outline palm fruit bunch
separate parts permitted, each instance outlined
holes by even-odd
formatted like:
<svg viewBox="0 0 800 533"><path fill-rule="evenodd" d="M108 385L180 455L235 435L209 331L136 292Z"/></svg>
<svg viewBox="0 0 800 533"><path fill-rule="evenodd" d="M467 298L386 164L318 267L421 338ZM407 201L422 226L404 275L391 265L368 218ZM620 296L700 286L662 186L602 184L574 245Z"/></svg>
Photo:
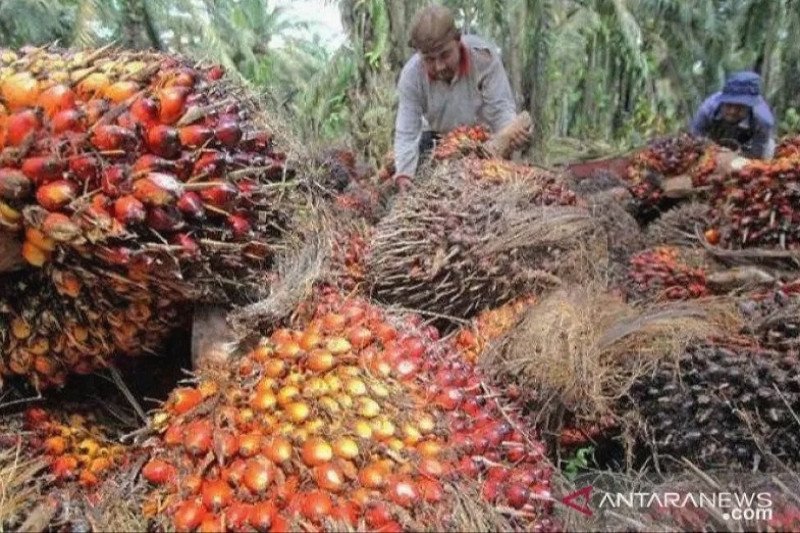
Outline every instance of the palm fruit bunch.
<svg viewBox="0 0 800 533"><path fill-rule="evenodd" d="M446 135L436 146L433 152L434 159L438 160L457 159L467 155L483 154L483 147L486 141L490 140L490 132L484 127L479 125L477 126L465 126L457 127Z"/></svg>
<svg viewBox="0 0 800 533"><path fill-rule="evenodd" d="M542 462L543 446L513 429L480 391L480 379L457 354L436 343L437 330L422 326L418 317L392 317L365 301L345 298L330 290L320 300L309 320L299 319L291 327L278 329L242 356L232 368L206 369L198 376L196 385L177 388L151 420L158 433L144 444L152 453L141 474L153 487L144 511L151 515L166 514L177 530L284 531L290 529L400 531L447 523L452 513L451 493L444 487L461 482L484 483L486 499L501 508L519 509L518 525L526 529L548 524L545 506L536 502L549 490L549 472Z"/></svg>
<svg viewBox="0 0 800 533"><path fill-rule="evenodd" d="M681 300L699 298L711 294L706 282L707 272L702 257L690 250L671 246L659 246L636 254L630 260L627 288L630 296L637 299L646 298L656 300Z"/></svg>
<svg viewBox="0 0 800 533"><path fill-rule="evenodd" d="M388 214L376 225L367 256L367 275L373 296L384 302L443 315L468 318L481 311L499 306L518 296L552 284L554 275L579 263L579 259L566 260L590 233L600 231L586 210L576 206L576 196L550 174L532 173L502 182L486 180L471 174L471 158L437 162L430 176L408 193L396 198Z"/></svg>
<svg viewBox="0 0 800 533"><path fill-rule="evenodd" d="M780 287L759 291L752 291L748 294L744 295L739 305L742 313L746 320L746 333L755 336L763 346L782 352L786 352L796 350L800 341L800 280L796 280Z"/></svg>
<svg viewBox="0 0 800 533"><path fill-rule="evenodd" d="M0 53L0 230L23 242L22 254L29 265L20 283L5 281L0 306L0 339L3 356L0 371L6 372L10 358L33 359L46 342L57 373L104 365L115 351L133 354L153 348L182 306L198 301L229 303L257 297L265 288L263 272L272 264L272 245L280 239L289 218L293 182L286 180L285 155L276 151L261 109L217 66L196 65L183 58L159 53L101 50L76 52L49 48ZM11 327L21 316L31 332L20 340ZM36 312L25 309L38 290L52 298L37 297ZM69 327L79 328L80 335L70 334ZM32 367L19 365L23 375Z"/></svg>
<svg viewBox="0 0 800 533"><path fill-rule="evenodd" d="M800 154L800 135L793 136L789 136L782 138L776 147L774 156L776 159L787 158L797 158Z"/></svg>
<svg viewBox="0 0 800 533"><path fill-rule="evenodd" d="M68 374L87 374L110 364L113 355L136 355L156 350L170 331L185 324L187 313L181 313L183 307L158 294L138 293L132 298L122 297L110 288L107 277L59 267L51 267L48 274L42 271L12 273L0 277L0 350L0 376L24 376L37 390L65 384Z"/></svg>
<svg viewBox="0 0 800 533"><path fill-rule="evenodd" d="M493 341L500 338L508 332L527 309L531 305L537 300L534 296L525 296L513 300L497 308L483 311L474 318L471 325L460 329L455 338L457 348L467 361L474 364L478 359L485 348Z"/></svg>
<svg viewBox="0 0 800 533"><path fill-rule="evenodd" d="M800 362L796 352L782 353L759 348L757 344L745 337L708 342L688 347L676 366L665 363L650 375L639 380L631 389L627 407L640 415L644 426L643 446L652 446L652 452L677 458L686 457L702 468L729 467L735 463L750 468L762 469L771 463L770 453L786 464L797 464L800 459L800 440L792 414L800 407Z"/></svg>
<svg viewBox="0 0 800 533"><path fill-rule="evenodd" d="M133 450L114 441L106 429L92 412L70 411L31 407L24 412L23 437L26 451L46 457L48 471L56 484L62 486L67 483L76 482L87 489L96 488L102 480L117 471L130 469L135 456Z"/></svg>
<svg viewBox="0 0 800 533"><path fill-rule="evenodd" d="M800 231L797 226L800 221L800 193L797 189L800 178L800 166L795 159L786 158L769 161L752 161L741 169L735 170L713 183L711 203L712 207L712 228L719 232L721 246L728 248L762 247L794 250L800 246Z"/></svg>
<svg viewBox="0 0 800 533"><path fill-rule="evenodd" d="M651 218L660 211L665 203L660 183L661 179L683 175L691 176L693 186L703 186L716 167L715 148L706 140L686 134L675 137L671 137L655 140L632 158L627 171L628 187L635 200L637 212L644 218Z"/></svg>
<svg viewBox="0 0 800 533"><path fill-rule="evenodd" d="M371 234L371 228L365 224L351 223L340 225L333 229L332 250L331 263L329 269L333 276L332 283L344 291L352 291L364 283L365 277L365 260L367 249L367 244Z"/></svg>
<svg viewBox="0 0 800 533"><path fill-rule="evenodd" d="M698 241L697 231L700 230L709 244L716 245L719 241L719 232L711 227L710 214L710 208L706 203L690 202L676 207L665 212L647 228L647 239L651 245L658 246L666 245L677 246L692 246L697 245Z"/></svg>

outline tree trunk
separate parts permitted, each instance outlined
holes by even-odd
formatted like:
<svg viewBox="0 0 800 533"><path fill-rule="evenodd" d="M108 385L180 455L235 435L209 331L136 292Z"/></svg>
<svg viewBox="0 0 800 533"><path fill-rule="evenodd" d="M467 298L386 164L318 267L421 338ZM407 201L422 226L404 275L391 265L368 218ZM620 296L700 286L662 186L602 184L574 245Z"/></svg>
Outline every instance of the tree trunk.
<svg viewBox="0 0 800 533"><path fill-rule="evenodd" d="M550 52L549 46L552 11L551 0L527 0L528 16L528 27L532 29L530 52L530 63L525 69L530 77L530 85L529 108L533 123L533 140L531 148L531 154L535 159L540 160L544 157L547 138L549 130L547 107L548 103L548 79Z"/></svg>

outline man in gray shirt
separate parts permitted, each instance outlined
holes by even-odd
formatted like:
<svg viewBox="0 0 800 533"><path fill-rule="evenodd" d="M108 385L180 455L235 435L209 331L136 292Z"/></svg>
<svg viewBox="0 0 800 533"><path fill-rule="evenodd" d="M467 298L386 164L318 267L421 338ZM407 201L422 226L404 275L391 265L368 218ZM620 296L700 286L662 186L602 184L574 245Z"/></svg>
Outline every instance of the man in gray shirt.
<svg viewBox="0 0 800 533"><path fill-rule="evenodd" d="M446 7L434 5L425 8L416 14L412 25L409 45L418 52L404 65L398 83L399 104L395 127L394 150L396 171L395 182L402 190L410 185L417 168L422 151L430 149L433 140L459 126L484 124L493 132L498 132L513 121L516 116L516 106L508 78L496 49L478 36L460 34L451 11ZM529 139L529 130L512 131L512 146L520 147Z"/></svg>

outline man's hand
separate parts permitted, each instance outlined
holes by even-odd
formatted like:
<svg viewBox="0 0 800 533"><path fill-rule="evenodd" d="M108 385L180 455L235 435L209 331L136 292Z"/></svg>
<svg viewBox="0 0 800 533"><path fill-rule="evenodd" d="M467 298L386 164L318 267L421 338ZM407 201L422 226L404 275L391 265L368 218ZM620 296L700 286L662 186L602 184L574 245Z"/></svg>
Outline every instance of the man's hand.
<svg viewBox="0 0 800 533"><path fill-rule="evenodd" d="M518 150L524 148L529 142L531 138L532 129L529 125L528 127L521 127L514 130L511 134L510 145L513 150Z"/></svg>

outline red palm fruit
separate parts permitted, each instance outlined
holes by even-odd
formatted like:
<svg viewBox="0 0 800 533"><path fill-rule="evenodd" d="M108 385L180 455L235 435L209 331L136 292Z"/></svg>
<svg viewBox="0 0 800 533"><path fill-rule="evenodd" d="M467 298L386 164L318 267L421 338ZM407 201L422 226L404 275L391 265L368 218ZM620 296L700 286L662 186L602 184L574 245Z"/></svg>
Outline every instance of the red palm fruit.
<svg viewBox="0 0 800 533"><path fill-rule="evenodd" d="M213 138L214 134L213 130L201 125L192 125L179 128L179 136L181 144L186 147L193 148L200 147L206 144L209 140Z"/></svg>
<svg viewBox="0 0 800 533"><path fill-rule="evenodd" d="M223 208L237 196L238 192L235 186L226 182L219 182L219 183L201 190L200 195L204 202L206 202L216 207Z"/></svg>
<svg viewBox="0 0 800 533"><path fill-rule="evenodd" d="M91 126L97 123L110 109L110 105L107 100L100 98L90 100L85 104L84 109L87 124Z"/></svg>
<svg viewBox="0 0 800 533"><path fill-rule="evenodd" d="M152 152L162 157L169 159L173 159L179 156L181 148L178 130L172 127L164 125L157 125L148 129L146 135L147 145Z"/></svg>
<svg viewBox="0 0 800 533"><path fill-rule="evenodd" d="M60 480L73 479L77 476L79 465L77 458L72 455L63 455L55 459L51 466L51 471L56 478Z"/></svg>
<svg viewBox="0 0 800 533"><path fill-rule="evenodd" d="M9 200L19 200L28 197L31 193L33 186L30 179L22 172L13 168L0 168L0 199Z"/></svg>
<svg viewBox="0 0 800 533"><path fill-rule="evenodd" d="M408 508L418 503L420 495L416 483L410 478L403 476L396 476L389 480L387 491L389 499L396 504Z"/></svg>
<svg viewBox="0 0 800 533"><path fill-rule="evenodd" d="M166 206L164 207L154 206L148 208L146 220L146 224L155 231L164 232L172 232L180 230L183 225L183 220L178 210L173 206Z"/></svg>
<svg viewBox="0 0 800 533"><path fill-rule="evenodd" d="M22 257L32 266L37 267L41 267L46 263L49 258L50 252L47 251L40 248L29 241L25 241L22 246L21 253Z"/></svg>
<svg viewBox="0 0 800 533"><path fill-rule="evenodd" d="M174 202L176 198L174 193L158 185L153 181L148 178L140 178L133 183L133 196L146 205L153 206L163 206L168 205Z"/></svg>
<svg viewBox="0 0 800 533"><path fill-rule="evenodd" d="M194 85L196 76L195 72L191 68L184 67L174 74L172 78L165 83L166 87L180 86L190 88Z"/></svg>
<svg viewBox="0 0 800 533"><path fill-rule="evenodd" d="M74 180L80 183L88 183L92 184L98 179L100 164L96 156L89 154L84 155L74 156L70 158L68 163L69 171L73 174Z"/></svg>
<svg viewBox="0 0 800 533"><path fill-rule="evenodd" d="M197 529L198 533L223 533L227 530L225 524L223 516L219 515L209 515L211 516L206 516L200 525Z"/></svg>
<svg viewBox="0 0 800 533"><path fill-rule="evenodd" d="M442 500L443 494L443 489L441 483L437 480L426 478L422 478L417 481L418 489L423 500L429 503L436 503Z"/></svg>
<svg viewBox="0 0 800 533"><path fill-rule="evenodd" d="M215 65L210 67L206 74L207 79L214 81L221 79L224 75L224 68L219 65Z"/></svg>
<svg viewBox="0 0 800 533"><path fill-rule="evenodd" d="M121 80L104 87L102 95L113 103L118 104L127 100L136 94L140 88L137 82L129 80Z"/></svg>
<svg viewBox="0 0 800 533"><path fill-rule="evenodd" d="M242 137L242 129L237 121L229 120L221 121L214 130L214 135L218 142L229 148L233 148L238 144Z"/></svg>
<svg viewBox="0 0 800 533"><path fill-rule="evenodd" d="M6 76L0 85L0 93L6 106L10 109L14 110L35 105L38 96L40 92L40 83L28 72L23 71Z"/></svg>
<svg viewBox="0 0 800 533"><path fill-rule="evenodd" d="M110 165L103 170L100 182L101 188L106 195L113 198L132 193L132 180L130 170L126 165Z"/></svg>
<svg viewBox="0 0 800 533"><path fill-rule="evenodd" d="M177 508L172 518L175 529L179 531L193 531L198 528L206 517L206 512L201 503L194 500L188 500L182 502Z"/></svg>
<svg viewBox="0 0 800 533"><path fill-rule="evenodd" d="M229 530L234 531L241 531L245 530L252 512L253 506L252 504L237 501L230 504L224 512L225 522ZM265 527L269 528L269 524ZM253 527L258 530L254 525Z"/></svg>
<svg viewBox="0 0 800 533"><path fill-rule="evenodd" d="M185 257L200 257L200 248L196 241L187 233L181 233L176 235L172 238L171 243L182 248L182 255Z"/></svg>
<svg viewBox="0 0 800 533"><path fill-rule="evenodd" d="M302 501L302 507L301 511L304 517L314 523L320 523L324 519L329 517L333 506L330 496L326 492L320 491L313 491L303 495Z"/></svg>
<svg viewBox="0 0 800 533"><path fill-rule="evenodd" d="M186 387L182 387L173 390L168 401L171 411L175 414L179 415L187 412L195 407L203 401L202 392L194 388Z"/></svg>
<svg viewBox="0 0 800 533"><path fill-rule="evenodd" d="M270 530L277 515L277 509L274 503L267 501L268 502L255 503L250 509L250 513L248 518L248 522L251 527L257 531L262 532L266 532Z"/></svg>
<svg viewBox="0 0 800 533"><path fill-rule="evenodd" d="M186 216L199 220L204 219L206 214L202 199L197 193L189 191L182 194L178 200L177 205L178 209Z"/></svg>
<svg viewBox="0 0 800 533"><path fill-rule="evenodd" d="M39 185L62 178L63 173L66 169L66 165L65 161L59 158L50 156L37 156L27 158L22 162L21 171L38 185Z"/></svg>
<svg viewBox="0 0 800 533"><path fill-rule="evenodd" d="M51 118L66 110L73 110L76 106L76 99L75 94L69 86L62 84L56 84L40 93L37 101L37 105L42 108L47 116Z"/></svg>
<svg viewBox="0 0 800 533"><path fill-rule="evenodd" d="M119 198L114 203L114 217L117 221L126 226L143 222L146 218L146 211L143 203L130 194Z"/></svg>
<svg viewBox="0 0 800 533"><path fill-rule="evenodd" d="M175 170L176 162L162 158L152 154L145 154L138 158L133 165L132 170L136 174L140 173L155 172L169 172Z"/></svg>
<svg viewBox="0 0 800 533"><path fill-rule="evenodd" d="M67 216L61 213L49 213L44 219L42 223L42 232L48 237L59 242L69 242L77 238L81 233L80 227L76 224Z"/></svg>
<svg viewBox="0 0 800 533"><path fill-rule="evenodd" d="M503 492L507 502L513 509L520 509L529 503L531 494L529 489L525 486L519 483L508 483L505 487Z"/></svg>
<svg viewBox="0 0 800 533"><path fill-rule="evenodd" d="M233 491L226 481L219 480L208 480L203 483L201 491L201 497L204 505L211 511L218 512L223 508L228 506L233 497Z"/></svg>
<svg viewBox="0 0 800 533"><path fill-rule="evenodd" d="M166 87L158 92L158 100L160 104L160 108L159 119L162 124L173 124L182 116L185 111L186 99L190 92L189 88L181 86Z"/></svg>
<svg viewBox="0 0 800 533"><path fill-rule="evenodd" d="M253 494L264 494L269 486L273 478L272 469L272 465L264 459L260 458L252 458L247 461L247 465L245 469L242 481L246 488Z"/></svg>
<svg viewBox="0 0 800 533"><path fill-rule="evenodd" d="M77 109L65 109L65 110L58 112L52 119L50 123L51 130L55 135L69 131L76 132L83 132L86 128L85 116L83 112Z"/></svg>
<svg viewBox="0 0 800 533"><path fill-rule="evenodd" d="M132 104L129 111L134 121L142 125L146 128L156 125L158 123L160 110L158 102L152 98L148 97L138 97Z"/></svg>
<svg viewBox="0 0 800 533"><path fill-rule="evenodd" d="M124 128L134 131L136 130L138 124L132 117L129 112L123 112L118 116L116 120L116 124Z"/></svg>
<svg viewBox="0 0 800 533"><path fill-rule="evenodd" d="M358 506L351 501L342 501L335 505L330 514L331 519L341 524L351 527L351 528L356 526L358 522L359 512Z"/></svg>
<svg viewBox="0 0 800 533"><path fill-rule="evenodd" d="M224 154L217 151L212 151L203 153L194 165L193 171L193 175L209 177L215 178L221 176L225 169L226 161Z"/></svg>
<svg viewBox="0 0 800 533"><path fill-rule="evenodd" d="M252 228L250 223L244 216L238 215L230 215L227 220L235 239L241 239L247 236L250 232Z"/></svg>
<svg viewBox="0 0 800 533"><path fill-rule="evenodd" d="M25 141L35 135L36 131L41 127L41 117L40 112L30 109L11 114L6 121L6 144L15 147L21 146Z"/></svg>
<svg viewBox="0 0 800 533"><path fill-rule="evenodd" d="M174 482L178 470L172 465L160 459L151 459L142 469L142 476L149 482L155 485L161 485Z"/></svg>
<svg viewBox="0 0 800 533"><path fill-rule="evenodd" d="M135 149L138 144L138 139L136 135L132 130L115 125L107 124L102 124L95 127L89 140L96 149L103 151L114 151L119 150L130 151Z"/></svg>
<svg viewBox="0 0 800 533"><path fill-rule="evenodd" d="M184 446L189 453L196 456L204 455L211 449L213 438L213 431L210 421L201 419L191 422L186 426L184 440Z"/></svg>
<svg viewBox="0 0 800 533"><path fill-rule="evenodd" d="M385 503L381 502L371 504L364 514L364 517L367 525L372 528L378 528L393 520L392 515Z"/></svg>
<svg viewBox="0 0 800 533"><path fill-rule="evenodd" d="M39 187L36 193L36 199L40 205L49 211L57 211L75 199L77 192L77 187L71 182L64 180L58 180Z"/></svg>

